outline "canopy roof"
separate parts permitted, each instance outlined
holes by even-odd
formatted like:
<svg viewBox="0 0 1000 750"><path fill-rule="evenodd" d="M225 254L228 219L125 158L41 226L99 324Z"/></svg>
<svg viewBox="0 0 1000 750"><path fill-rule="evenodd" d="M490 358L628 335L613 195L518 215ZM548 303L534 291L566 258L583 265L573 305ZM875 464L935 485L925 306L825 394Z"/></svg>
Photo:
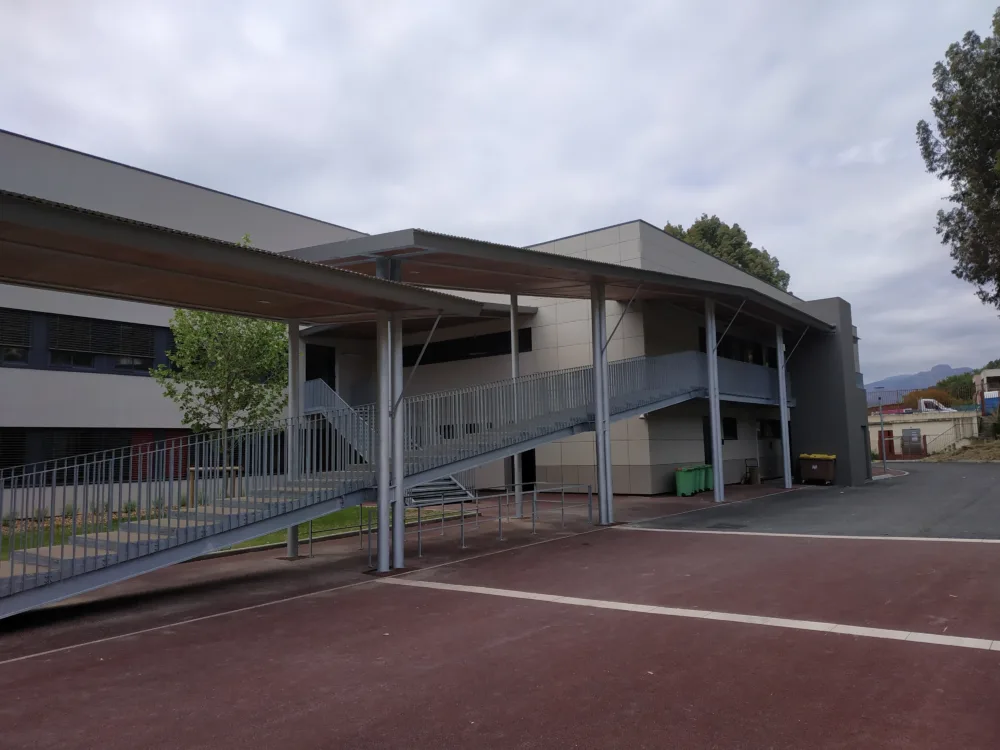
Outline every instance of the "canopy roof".
<svg viewBox="0 0 1000 750"><path fill-rule="evenodd" d="M371 320L378 310L402 313L407 318L435 317L439 314L478 318L485 304L261 250L0 190L0 282L179 307L312 324Z"/></svg>
<svg viewBox="0 0 1000 750"><path fill-rule="evenodd" d="M724 283L566 256L415 229L409 229L293 250L285 254L296 258L375 275L377 258L401 259L401 281L434 289L546 297L589 298L593 282L603 282L607 299L626 302L632 299L668 299L677 304L694 309L703 309L704 299L710 297L731 308L743 307L745 314L781 324L791 330L809 327L829 331L834 327L799 308L755 289Z"/></svg>

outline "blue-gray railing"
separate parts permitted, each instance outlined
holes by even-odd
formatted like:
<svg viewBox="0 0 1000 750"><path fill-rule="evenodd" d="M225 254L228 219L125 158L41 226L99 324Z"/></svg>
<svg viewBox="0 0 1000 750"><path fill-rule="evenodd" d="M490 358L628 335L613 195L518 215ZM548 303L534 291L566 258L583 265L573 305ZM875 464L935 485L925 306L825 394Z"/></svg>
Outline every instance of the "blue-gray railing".
<svg viewBox="0 0 1000 750"><path fill-rule="evenodd" d="M218 536L218 547L232 542L233 531L368 489L375 486L376 409L373 405L342 408L318 408L313 413L260 426L195 435L0 470L0 598ZM519 445L564 434L567 428L589 429L593 419L592 367L533 374L464 388L409 397L403 401L407 477L464 463L463 468L518 449ZM706 356L695 351L614 361L609 364L610 414L618 418L706 394ZM777 402L777 374L768 368L719 359L720 387L724 398L769 403Z"/></svg>

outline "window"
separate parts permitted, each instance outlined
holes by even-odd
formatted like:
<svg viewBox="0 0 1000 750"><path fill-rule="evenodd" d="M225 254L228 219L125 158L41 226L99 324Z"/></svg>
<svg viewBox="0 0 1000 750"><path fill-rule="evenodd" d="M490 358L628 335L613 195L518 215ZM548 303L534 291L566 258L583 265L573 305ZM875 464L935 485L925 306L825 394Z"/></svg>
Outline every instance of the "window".
<svg viewBox="0 0 1000 750"><path fill-rule="evenodd" d="M731 417L722 417L722 424L723 440L738 440L738 419Z"/></svg>
<svg viewBox="0 0 1000 750"><path fill-rule="evenodd" d="M90 353L59 350L50 350L50 362L53 366L62 367L71 367L93 369L95 365L95 355Z"/></svg>
<svg viewBox="0 0 1000 750"><path fill-rule="evenodd" d="M730 333L725 336L718 345L717 355L722 358L730 359L758 365L777 366L776 351L775 347L764 347L761 343L737 337ZM706 352L706 332L704 327L700 327L698 332L699 338L699 351Z"/></svg>
<svg viewBox="0 0 1000 750"><path fill-rule="evenodd" d="M759 421L759 431L761 439L781 439L781 425L780 420L765 419Z"/></svg>
<svg viewBox="0 0 1000 750"><path fill-rule="evenodd" d="M27 463L26 445L27 441L26 437L27 433L24 428L0 428L0 468L17 466Z"/></svg>
<svg viewBox="0 0 1000 750"><path fill-rule="evenodd" d="M0 362L5 364L12 363L26 363L28 358L28 349L25 347L20 347L0 346Z"/></svg>
<svg viewBox="0 0 1000 750"><path fill-rule="evenodd" d="M152 357L138 357L120 356L115 359L114 364L115 370L128 371L147 371L151 369L154 361Z"/></svg>
<svg viewBox="0 0 1000 750"><path fill-rule="evenodd" d="M48 317L48 329L49 349L56 350L82 352L98 354L152 358L155 356L154 331L152 327L113 321L56 315Z"/></svg>
<svg viewBox="0 0 1000 750"><path fill-rule="evenodd" d="M429 343L420 364L432 364L511 354L510 332L501 332L435 342ZM414 367L424 344L414 344L403 348L403 367ZM518 329L518 346L521 353L532 351L531 328Z"/></svg>
<svg viewBox="0 0 1000 750"><path fill-rule="evenodd" d="M154 364L155 348L154 337L155 329L151 327L114 321L57 315L50 315L47 319L48 345L50 352L50 362L53 366L123 372L147 372Z"/></svg>
<svg viewBox="0 0 1000 750"><path fill-rule="evenodd" d="M0 363L7 364L22 364L27 362L28 354L31 344L31 317L28 311L9 309L0 309Z"/></svg>

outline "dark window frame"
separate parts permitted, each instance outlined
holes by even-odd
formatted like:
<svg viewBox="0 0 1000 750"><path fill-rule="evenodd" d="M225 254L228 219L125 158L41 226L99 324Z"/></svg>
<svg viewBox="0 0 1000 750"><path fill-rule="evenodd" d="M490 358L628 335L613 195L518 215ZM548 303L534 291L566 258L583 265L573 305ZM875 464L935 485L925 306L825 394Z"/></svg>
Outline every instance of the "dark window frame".
<svg viewBox="0 0 1000 750"><path fill-rule="evenodd" d="M509 356L511 352L510 331L506 331L430 342L421 361L421 365L437 364L498 356ZM423 347L423 343L403 346L403 367L414 367ZM518 345L520 354L532 351L532 339L531 328L519 328L518 333Z"/></svg>
<svg viewBox="0 0 1000 750"><path fill-rule="evenodd" d="M723 441L728 440L739 441L738 419L735 417L721 417L722 437Z"/></svg>
<svg viewBox="0 0 1000 750"><path fill-rule="evenodd" d="M30 362L30 356L33 343L31 312L12 308L0 308L0 366L27 367ZM22 351L22 356L16 358L9 355L14 351Z"/></svg>

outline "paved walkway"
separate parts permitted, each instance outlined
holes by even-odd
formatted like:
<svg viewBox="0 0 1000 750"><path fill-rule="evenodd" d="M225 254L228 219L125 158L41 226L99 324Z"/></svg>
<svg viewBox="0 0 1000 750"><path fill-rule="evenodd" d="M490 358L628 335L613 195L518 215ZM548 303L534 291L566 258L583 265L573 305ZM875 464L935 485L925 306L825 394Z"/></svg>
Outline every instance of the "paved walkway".
<svg viewBox="0 0 1000 750"><path fill-rule="evenodd" d="M650 526L663 528L871 536L949 537L1000 539L1000 464L919 463L915 462L897 466L908 472L907 476L869 483L856 488L831 488L822 493L802 489L789 493L649 522Z"/></svg>
<svg viewBox="0 0 1000 750"><path fill-rule="evenodd" d="M422 568L383 580L357 573L357 541L318 544L314 559L287 563L261 553L179 566L186 583L167 571L135 588L1 624L9 632L0 639L0 744L5 748L242 748L246 747L489 748L995 748L1000 732L999 588L995 585L1000 543L722 533L634 526L589 531L577 505L563 524L554 513L533 537L524 522L506 522L503 542L486 523L467 532L468 550L456 552L454 528L425 538ZM834 516L858 512L862 501L838 490L812 490L710 508L698 498L622 501L619 515L647 518L665 509L688 519L757 506L761 517L774 524L778 507L795 516L793 500ZM930 517L933 504L921 488L957 482L930 472L872 484L867 503L906 512L907 485L915 507ZM938 497L939 516L960 519L963 500L945 492Z"/></svg>

